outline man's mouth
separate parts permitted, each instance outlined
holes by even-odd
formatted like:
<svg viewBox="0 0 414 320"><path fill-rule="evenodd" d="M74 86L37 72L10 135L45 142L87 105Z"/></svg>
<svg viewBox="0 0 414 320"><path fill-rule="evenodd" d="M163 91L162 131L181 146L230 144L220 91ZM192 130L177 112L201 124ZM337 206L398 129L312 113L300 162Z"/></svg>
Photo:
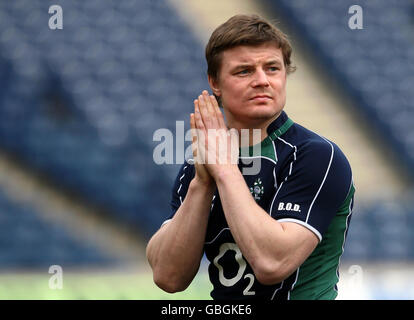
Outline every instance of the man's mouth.
<svg viewBox="0 0 414 320"><path fill-rule="evenodd" d="M269 95L257 95L253 97L249 100L251 100L259 102L265 102L272 99Z"/></svg>

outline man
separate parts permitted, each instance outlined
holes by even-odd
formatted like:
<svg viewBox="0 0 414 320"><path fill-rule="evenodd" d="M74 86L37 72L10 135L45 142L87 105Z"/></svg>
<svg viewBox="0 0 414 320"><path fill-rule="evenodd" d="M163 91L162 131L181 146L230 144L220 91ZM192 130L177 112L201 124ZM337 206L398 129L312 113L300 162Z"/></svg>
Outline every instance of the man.
<svg viewBox="0 0 414 320"><path fill-rule="evenodd" d="M283 110L286 100L286 76L294 70L290 58L292 50L288 40L282 32L259 16L236 15L214 31L206 48L209 83L214 96L204 91L194 102L194 113L189 117L192 130L194 163L185 162L178 174L172 194L172 214L151 239L147 247L147 256L153 271L155 283L167 292L184 291L196 275L204 252L210 262L209 275L213 288L211 295L214 299L335 299L337 295L338 269L351 216L354 193L351 169L344 155L334 143L294 123ZM260 165L260 171L255 175L242 174L247 165L240 159L238 165L233 159L241 154L235 146L243 129L250 129L249 144L253 143L253 128L261 131L260 154L250 154L245 157ZM221 104L227 123L225 123L218 104Z"/></svg>

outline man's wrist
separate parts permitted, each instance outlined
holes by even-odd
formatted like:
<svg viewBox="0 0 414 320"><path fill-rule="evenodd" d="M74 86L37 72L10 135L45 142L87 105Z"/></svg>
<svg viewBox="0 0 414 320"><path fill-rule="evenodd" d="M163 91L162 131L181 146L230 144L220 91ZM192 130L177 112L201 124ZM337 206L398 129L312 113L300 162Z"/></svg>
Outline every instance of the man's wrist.
<svg viewBox="0 0 414 320"><path fill-rule="evenodd" d="M217 173L215 177L216 184L218 185L228 181L235 177L241 176L241 173L237 165L230 165L228 166L223 166Z"/></svg>
<svg viewBox="0 0 414 320"><path fill-rule="evenodd" d="M196 176L191 180L190 184L190 188L193 189L200 190L208 194L210 193L213 194L216 188L216 184L215 184L214 180L206 181L200 179Z"/></svg>

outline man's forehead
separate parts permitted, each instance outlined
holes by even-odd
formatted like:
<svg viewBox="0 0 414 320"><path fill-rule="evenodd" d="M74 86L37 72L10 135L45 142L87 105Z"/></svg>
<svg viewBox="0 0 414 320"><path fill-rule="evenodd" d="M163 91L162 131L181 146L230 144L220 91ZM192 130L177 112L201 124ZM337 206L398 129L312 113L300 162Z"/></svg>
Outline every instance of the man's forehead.
<svg viewBox="0 0 414 320"><path fill-rule="evenodd" d="M246 45L242 45L232 48L225 50L222 57L222 62L233 64L255 63L261 61L274 60L278 61L283 62L283 54L281 48L279 48L274 44L264 44L256 46Z"/></svg>

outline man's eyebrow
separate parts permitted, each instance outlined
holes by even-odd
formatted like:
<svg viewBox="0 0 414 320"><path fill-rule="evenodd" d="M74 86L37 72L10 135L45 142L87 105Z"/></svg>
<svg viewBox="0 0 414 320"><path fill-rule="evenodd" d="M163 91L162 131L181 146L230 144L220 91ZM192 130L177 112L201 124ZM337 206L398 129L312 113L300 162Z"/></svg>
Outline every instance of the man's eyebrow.
<svg viewBox="0 0 414 320"><path fill-rule="evenodd" d="M235 70L241 68L246 68L251 67L255 65L254 63L245 62L242 62L235 64L232 70ZM278 64L281 65L282 63L283 62L279 59L271 59L267 61L263 64L268 65Z"/></svg>
<svg viewBox="0 0 414 320"><path fill-rule="evenodd" d="M232 71L230 72L234 72L241 69L250 68L255 65L253 63L249 63L243 62L244 63L237 64L233 66L230 70Z"/></svg>
<svg viewBox="0 0 414 320"><path fill-rule="evenodd" d="M237 63L232 67L231 66L230 72L235 72L239 70L247 68L251 68L255 66L255 63L251 62L243 61L241 61ZM271 58L267 61L265 61L264 65L268 66L271 65L280 65L280 66L284 63L278 58Z"/></svg>
<svg viewBox="0 0 414 320"><path fill-rule="evenodd" d="M281 63L283 62L278 59L272 59L268 61L264 64L266 65L281 64L283 64Z"/></svg>
<svg viewBox="0 0 414 320"><path fill-rule="evenodd" d="M254 65L254 63L250 63L244 62L242 63L237 64L233 67L237 68L242 67L249 67Z"/></svg>

